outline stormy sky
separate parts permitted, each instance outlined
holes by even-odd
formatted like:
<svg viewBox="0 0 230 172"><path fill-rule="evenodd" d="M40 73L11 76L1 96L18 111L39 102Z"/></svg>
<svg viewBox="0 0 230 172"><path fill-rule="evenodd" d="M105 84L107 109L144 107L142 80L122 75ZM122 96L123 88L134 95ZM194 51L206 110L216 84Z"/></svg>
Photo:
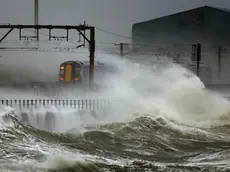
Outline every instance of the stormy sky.
<svg viewBox="0 0 230 172"><path fill-rule="evenodd" d="M39 0L39 11L40 9L39 20L39 24L68 24L73 25L81 23L85 20L88 24L107 31L120 34L131 38L131 28L134 23L151 19L170 14L189 9L205 5L209 5L219 7L230 8L230 0L156 0L64 0ZM1 0L0 11L0 22L18 24L33 24L33 0ZM116 42L125 41L129 41L129 39L117 36L98 30L97 29L96 34L98 41Z"/></svg>
<svg viewBox="0 0 230 172"><path fill-rule="evenodd" d="M95 56L96 60L100 58L108 59L114 55L118 57L120 52L119 46L113 44L115 43L126 42L131 42L131 29L133 24L139 22L156 18L201 6L208 5L216 7L230 8L230 0L39 0L39 12L40 10L39 21L40 24L48 24L77 25L85 21L90 25L96 27L96 51L98 51L98 47L106 50L104 54L99 54ZM58 73L59 66L63 61L72 60L88 60L88 49L86 53L79 52L83 49L77 49L77 53L65 52L67 51L51 52L43 51L39 52L31 50L27 51L23 51L20 49L16 51L8 50L0 50L0 74L11 81L19 78L25 80L31 80L31 79L40 81L46 79L56 81ZM23 24L34 24L34 0L0 0L0 23ZM14 30L1 44L1 46L17 46L21 47L34 46L34 43L43 49L47 49L51 46L59 46L59 42L48 44L51 42L32 42L22 41L18 42L18 31ZM30 32L27 30L22 34L29 37L29 33L34 35L34 31ZM7 30L0 30L0 36L3 36ZM40 35L40 39L42 37L48 41L47 35ZM116 33L125 36L116 36L110 33ZM13 43L6 43L10 40L17 41ZM76 47L76 40L74 40L74 47ZM100 30L108 31L109 33ZM77 34L75 34L76 38L77 40Z"/></svg>

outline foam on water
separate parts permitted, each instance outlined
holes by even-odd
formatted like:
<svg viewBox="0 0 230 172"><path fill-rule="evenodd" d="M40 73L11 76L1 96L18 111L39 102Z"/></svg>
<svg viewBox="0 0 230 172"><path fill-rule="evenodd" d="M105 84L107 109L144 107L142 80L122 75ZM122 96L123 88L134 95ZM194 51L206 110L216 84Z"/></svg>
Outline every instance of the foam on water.
<svg viewBox="0 0 230 172"><path fill-rule="evenodd" d="M211 92L204 88L203 83L192 73L180 66L172 63L168 61L156 71L148 65L136 64L129 60L122 60L115 57L109 57L109 59L103 59L115 64L119 67L121 73L108 78L108 82L113 83L107 88L97 94L112 101L113 108L109 111L103 120L93 118L89 114L80 118L73 109L44 109L34 110L29 112L29 119L32 125L38 128L44 128L45 112L50 111L56 114L55 129L58 132L65 132L75 127L80 132L86 131L83 124L96 125L117 122L129 122L140 116L147 115L154 119L159 117L168 120L168 125L178 129L183 132L205 132L195 127L202 127L219 126L229 124L230 112L230 103L217 93ZM42 154L46 155L45 163L36 163L37 166L41 166L47 169L57 169L74 165L77 162L95 161L104 162L109 160L89 155L85 155L84 152L71 152L55 145L43 144L30 141L32 143L27 143L28 147L24 147L25 151L29 149L34 149ZM40 118L38 121L35 114L39 114ZM1 128L5 123L0 121ZM68 98L77 98L73 95ZM119 161L112 162L119 164ZM35 162L31 160L31 165ZM7 111L3 109L2 113ZM169 122L173 121L176 123ZM31 97L36 98L31 95Z"/></svg>
<svg viewBox="0 0 230 172"><path fill-rule="evenodd" d="M155 116L162 116L184 123L190 124L201 127L206 127L214 124L221 117L229 114L230 110L229 102L217 93L211 92L204 88L203 84L199 78L181 66L173 64L169 61L165 65L161 67L161 71L154 72L150 67L140 64L135 64L127 60L116 62L120 66L122 75L110 77L110 81L114 84L105 92L110 99L116 100L116 111L111 112L110 117L114 114L116 117L115 119L119 121L126 120L130 120L137 117L132 114L138 112L142 114L147 114Z"/></svg>
<svg viewBox="0 0 230 172"><path fill-rule="evenodd" d="M213 125L219 125L224 121L218 120L224 116L227 118L230 111L229 103L217 93L211 92L205 89L203 84L196 76L186 69L179 65L173 63L169 60L164 60L164 62L160 64L155 63L154 66L135 63L127 59L120 59L119 57L106 55L102 55L101 57L97 57L97 60L112 63L119 67L119 74L115 74L106 79L110 86L99 92L92 94L94 97L100 95L100 97L106 98L113 101L113 108L107 115L104 121L108 123L113 122L127 122L137 117L136 114L138 113L141 115L146 114L154 116L162 116L180 122L202 127ZM67 110L58 112L57 110L53 109L53 111L67 121L71 121L70 126L75 123L79 123L79 118L75 116L73 112ZM58 127L61 122L64 129L65 127L64 121L60 120L56 122ZM68 98L78 98L79 95L73 94L68 96ZM96 121L88 118L88 119L96 124ZM27 96L33 98L32 94L28 94ZM62 130L57 128L58 132ZM86 96L90 97L90 93Z"/></svg>
<svg viewBox="0 0 230 172"><path fill-rule="evenodd" d="M13 126L12 127L14 126L11 120L8 121L4 120L4 115L9 112L13 110L13 108L7 106L5 107L1 107L0 110L0 129L4 129L9 126Z"/></svg>
<svg viewBox="0 0 230 172"><path fill-rule="evenodd" d="M37 109L23 110L23 114L21 110L15 110L20 120L23 120L23 115L28 115L28 121L24 121L27 123L35 127L35 128L52 131L64 133L72 129L75 129L75 131L83 132L86 131L85 127L89 126L93 126L97 125L102 124L103 121L96 120L92 113L87 111L83 112L79 112L75 109L69 108L59 108L51 107L49 108L41 108ZM47 123L47 112L52 114L53 115L51 120L53 120L52 123ZM98 111L97 113L102 116L102 112ZM49 129L46 128L49 127Z"/></svg>

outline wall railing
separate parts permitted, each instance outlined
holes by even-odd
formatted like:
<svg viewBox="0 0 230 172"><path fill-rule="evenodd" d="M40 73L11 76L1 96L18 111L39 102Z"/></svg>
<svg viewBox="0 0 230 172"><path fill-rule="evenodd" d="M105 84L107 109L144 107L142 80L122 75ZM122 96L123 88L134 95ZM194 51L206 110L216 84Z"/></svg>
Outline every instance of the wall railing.
<svg viewBox="0 0 230 172"><path fill-rule="evenodd" d="M3 100L0 100L0 106L7 106L21 108L30 108L49 107L55 107L62 108L60 107L68 108L72 108L80 110L90 110L105 109L109 108L110 104L111 103L107 100L89 99L78 99L72 100L52 99L18 99L20 100L12 99L9 100L7 99Z"/></svg>

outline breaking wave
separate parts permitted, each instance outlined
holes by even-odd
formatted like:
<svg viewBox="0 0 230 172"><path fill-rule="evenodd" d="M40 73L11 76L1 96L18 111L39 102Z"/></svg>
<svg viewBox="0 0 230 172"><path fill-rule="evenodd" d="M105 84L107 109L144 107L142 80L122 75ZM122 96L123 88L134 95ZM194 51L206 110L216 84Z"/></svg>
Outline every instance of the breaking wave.
<svg viewBox="0 0 230 172"><path fill-rule="evenodd" d="M136 64L126 60L115 60L112 62L119 65L121 74L108 78L112 86L103 90L100 95L109 99L113 106L105 112L96 111L94 117L88 112L81 114L72 109L43 109L22 111L8 108L2 109L0 120L0 143L2 150L0 157L1 167L6 171L85 171L126 171L195 171L229 171L230 125L229 126L230 109L229 102L217 93L207 90L199 79L188 70L172 63L168 62L156 70L156 66L148 67L142 64ZM47 124L46 116L48 112L54 114L54 122ZM26 123L22 113L27 114L27 121Z"/></svg>

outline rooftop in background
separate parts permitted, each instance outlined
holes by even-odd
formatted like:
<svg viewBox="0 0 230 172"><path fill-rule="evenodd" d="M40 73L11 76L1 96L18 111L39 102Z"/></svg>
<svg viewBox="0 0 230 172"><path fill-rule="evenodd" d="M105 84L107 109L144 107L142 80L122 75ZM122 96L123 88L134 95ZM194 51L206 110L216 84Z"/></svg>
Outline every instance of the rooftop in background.
<svg viewBox="0 0 230 172"><path fill-rule="evenodd" d="M158 20L164 19L164 18L180 14L188 12L193 11L200 9L212 9L222 11L230 14L230 9L222 8L215 7L209 6L202 6L200 7L191 9L179 12L164 16L149 20L141 22L139 22L132 25L139 24L152 21L152 22Z"/></svg>

